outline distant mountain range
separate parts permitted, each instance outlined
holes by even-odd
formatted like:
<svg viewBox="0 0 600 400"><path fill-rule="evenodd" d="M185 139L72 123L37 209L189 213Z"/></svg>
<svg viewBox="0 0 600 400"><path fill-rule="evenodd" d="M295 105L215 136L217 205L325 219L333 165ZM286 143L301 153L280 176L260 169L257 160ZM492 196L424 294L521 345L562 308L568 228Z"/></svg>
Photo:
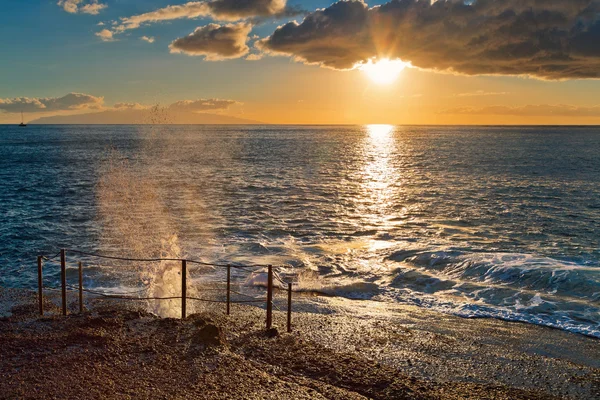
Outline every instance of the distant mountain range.
<svg viewBox="0 0 600 400"><path fill-rule="evenodd" d="M263 122L224 115L203 113L176 111L152 111L148 109L136 110L129 109L127 110L112 110L100 112L63 116L55 116L43 117L27 122L31 124L79 124L84 125L88 124L92 125L113 124L223 124L264 124Z"/></svg>

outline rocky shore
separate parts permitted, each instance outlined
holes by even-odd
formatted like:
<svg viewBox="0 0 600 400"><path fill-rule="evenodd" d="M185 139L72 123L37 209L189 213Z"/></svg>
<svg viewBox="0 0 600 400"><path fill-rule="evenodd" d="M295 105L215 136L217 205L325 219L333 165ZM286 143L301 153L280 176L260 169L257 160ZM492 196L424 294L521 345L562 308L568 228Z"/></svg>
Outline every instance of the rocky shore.
<svg viewBox="0 0 600 400"><path fill-rule="evenodd" d="M85 313L59 317L57 307L48 299L46 317L38 317L34 293L0 288L0 356L0 399L112 398L117 399L363 399L517 399L600 398L600 340L537 326L484 319L467 320L411 307L329 298L314 298L298 304L298 312L294 313L294 333L268 334L264 330L264 310L255 307L236 305L231 316L224 316L221 310L201 310L184 320L164 319L129 305L93 302ZM276 323L284 327L285 314L276 312ZM321 303L336 312L315 313Z"/></svg>

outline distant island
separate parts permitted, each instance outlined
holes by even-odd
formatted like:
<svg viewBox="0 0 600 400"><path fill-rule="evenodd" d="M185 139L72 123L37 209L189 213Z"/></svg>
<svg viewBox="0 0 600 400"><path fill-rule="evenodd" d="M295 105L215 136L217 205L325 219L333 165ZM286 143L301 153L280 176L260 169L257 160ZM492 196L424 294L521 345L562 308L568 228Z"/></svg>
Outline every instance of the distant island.
<svg viewBox="0 0 600 400"><path fill-rule="evenodd" d="M224 115L216 114L176 111L161 112L157 114L148 109L136 110L112 110L100 112L72 115L64 115L43 117L30 121L29 124L47 124L66 125L70 124L93 125L103 125L154 124L218 124L241 125L264 124L263 122Z"/></svg>

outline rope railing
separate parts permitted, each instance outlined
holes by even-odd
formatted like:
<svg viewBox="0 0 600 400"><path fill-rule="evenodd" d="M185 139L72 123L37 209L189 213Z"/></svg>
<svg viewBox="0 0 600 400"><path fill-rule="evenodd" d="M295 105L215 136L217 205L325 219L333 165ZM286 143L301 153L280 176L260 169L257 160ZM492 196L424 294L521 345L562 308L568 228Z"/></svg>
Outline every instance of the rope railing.
<svg viewBox="0 0 600 400"><path fill-rule="evenodd" d="M67 316L67 303L66 298L67 290L79 292L79 312L83 313L83 292L96 296L100 299L115 299L137 301L181 300L181 318L186 319L187 300L211 303L227 303L227 315L230 315L230 303L250 304L266 302L266 325L269 330L272 326L272 312L274 306L278 311L282 310L273 303L274 278L287 287L288 295L287 320L287 330L291 333L291 317L292 283L286 282L273 272L273 266L257 264L247 265L214 263L197 260L193 260L178 258L141 258L105 255L73 249L63 249L54 256L38 255L38 294L40 315L44 316L43 299L43 289L61 291L61 297L62 314ZM181 262L181 295L161 297L157 296L132 296L146 291L147 289L129 292L110 292L94 290L83 287L83 265L81 261L78 263L79 281L78 287L66 283L66 252L77 254L81 256L131 262ZM193 264L221 268L227 268L226 300L209 299L187 295L188 284L187 286L188 264ZM257 298L231 289L231 268L236 269L245 269L268 268L267 298ZM51 261L60 257L61 277L61 288L44 286L43 269L44 261ZM231 293L247 298L247 300L231 300ZM219 288L210 288L206 291L217 291Z"/></svg>
<svg viewBox="0 0 600 400"><path fill-rule="evenodd" d="M174 300L181 299L181 296L159 297L150 296L142 297L134 297L129 295L143 292L147 290L147 289L131 292L104 292L83 288L82 290L87 293L100 296L105 298L109 298L131 300ZM231 301L231 303L250 303L265 302L266 298L257 298L234 291L231 292L253 300L243 300ZM227 301L211 299L205 299L187 296L187 300L193 300L205 302L220 303L224 303ZM67 284L67 290L76 291L80 288ZM60 291L60 288L45 287L45 289Z"/></svg>
<svg viewBox="0 0 600 400"><path fill-rule="evenodd" d="M229 267L234 268L246 269L259 268L265 268L270 265L264 264L254 264L250 265L228 264L214 263L197 260L182 258L136 258L132 257L110 256L73 249L65 249L66 252L74 253L91 257L123 261L138 262L178 262L185 261L188 263L206 266L225 268ZM58 255L51 257L56 258L60 253L56 254Z"/></svg>

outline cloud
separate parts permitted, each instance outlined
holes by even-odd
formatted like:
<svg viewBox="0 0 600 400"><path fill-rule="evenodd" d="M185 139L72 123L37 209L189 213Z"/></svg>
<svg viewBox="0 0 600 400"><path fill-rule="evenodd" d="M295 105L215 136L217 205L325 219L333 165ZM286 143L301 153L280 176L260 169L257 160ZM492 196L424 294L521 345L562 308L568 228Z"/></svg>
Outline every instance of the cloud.
<svg viewBox="0 0 600 400"><path fill-rule="evenodd" d="M170 105L168 109L172 111L177 111L198 112L211 111L224 110L228 109L231 105L241 104L233 100L215 99L199 99L197 100L184 100L176 102Z"/></svg>
<svg viewBox="0 0 600 400"><path fill-rule="evenodd" d="M301 62L337 69L351 69L374 58L398 58L418 68L470 75L521 75L554 80L585 78L600 78L600 4L597 0L473 0L441 0L433 2L422 0L392 0L385 4L371 8L361 0L337 2L326 8L312 12L300 23L290 22L277 28L272 35L258 42L257 46L267 53L290 56Z"/></svg>
<svg viewBox="0 0 600 400"><path fill-rule="evenodd" d="M127 30L136 29L145 24L160 22L178 19L192 19L202 17L210 17L215 20L232 21L260 16L271 16L284 11L286 6L286 0L216 0L212 1L194 1L179 5L172 5L150 12L123 18L121 18L121 24L115 27L115 33L119 33Z"/></svg>
<svg viewBox="0 0 600 400"><path fill-rule="evenodd" d="M209 14L210 10L206 2L191 2L180 5L168 6L154 11L129 17L121 18L121 25L119 25L114 29L118 32L139 28L142 24L159 22L185 18L190 19L207 16Z"/></svg>
<svg viewBox="0 0 600 400"><path fill-rule="evenodd" d="M98 15L101 10L106 8L108 6L107 5L99 3L96 1L93 2L85 5L80 8L80 12L93 15Z"/></svg>
<svg viewBox="0 0 600 400"><path fill-rule="evenodd" d="M479 108L475 107L459 107L441 111L440 114L466 115L486 115L509 116L534 117L549 117L553 116L566 117L593 117L600 118L600 106L590 106L586 107L582 106L566 105L551 105L543 104L541 105L528 105L516 107L502 106L492 106Z"/></svg>
<svg viewBox="0 0 600 400"><path fill-rule="evenodd" d="M83 0L59 0L57 4L59 6L63 8L66 12L71 13L77 13L78 11L78 4Z"/></svg>
<svg viewBox="0 0 600 400"><path fill-rule="evenodd" d="M285 10L287 0L215 0L209 3L212 17L219 20L235 20L244 19L250 17L263 17L277 15Z"/></svg>
<svg viewBox="0 0 600 400"><path fill-rule="evenodd" d="M194 112L217 111L225 111L233 105L242 104L236 101L224 99L216 99L181 100L167 106L165 109L176 112ZM117 111L132 110L147 110L156 107L160 107L157 105L146 105L138 103L128 103L123 102L119 103L115 103L112 108Z"/></svg>
<svg viewBox="0 0 600 400"><path fill-rule="evenodd" d="M154 43L155 39L154 37L143 36L139 38L141 39L139 40L145 41L149 43Z"/></svg>
<svg viewBox="0 0 600 400"><path fill-rule="evenodd" d="M100 3L96 0L91 0L87 3L86 0L59 0L57 5L63 8L66 12L71 13L83 13L87 14L96 15L103 9L107 8L107 4Z"/></svg>
<svg viewBox="0 0 600 400"><path fill-rule="evenodd" d="M454 96L459 97L470 97L489 96L498 96L507 95L510 93L508 92L488 92L481 90L477 90L479 91L471 92L459 93Z"/></svg>
<svg viewBox="0 0 600 400"><path fill-rule="evenodd" d="M107 29L103 29L102 31L96 33L95 35L99 37L103 41L114 41L113 32Z"/></svg>
<svg viewBox="0 0 600 400"><path fill-rule="evenodd" d="M71 93L59 98L26 98L26 97L7 99L0 99L0 110L9 113L15 113L24 112L28 113L43 112L68 111L90 109L101 109L104 101L104 97L96 97L88 94Z"/></svg>
<svg viewBox="0 0 600 400"><path fill-rule="evenodd" d="M18 114L22 112L29 114L72 115L80 115L84 110L96 114L101 111L122 112L145 112L157 106L130 102L115 103L112 107L104 107L104 98L80 93L70 93L62 97L56 98L29 98L25 97L5 99L0 99L0 114ZM234 100L226 99L209 98L207 99L183 100L172 103L163 109L180 115L208 112L220 114L233 106L243 104Z"/></svg>
<svg viewBox="0 0 600 400"><path fill-rule="evenodd" d="M171 53L182 53L194 56L204 56L207 61L215 61L242 57L249 52L249 48L246 43L252 27L249 23L238 23L225 25L211 24L197 28L194 32L187 36L175 40L169 46Z"/></svg>
<svg viewBox="0 0 600 400"><path fill-rule="evenodd" d="M249 54L245 59L245 60L252 61L257 61L262 59L263 57L263 55L261 54Z"/></svg>
<svg viewBox="0 0 600 400"><path fill-rule="evenodd" d="M139 103L117 103L115 104L114 104L113 108L117 110L142 110L151 108L151 106L143 105Z"/></svg>

